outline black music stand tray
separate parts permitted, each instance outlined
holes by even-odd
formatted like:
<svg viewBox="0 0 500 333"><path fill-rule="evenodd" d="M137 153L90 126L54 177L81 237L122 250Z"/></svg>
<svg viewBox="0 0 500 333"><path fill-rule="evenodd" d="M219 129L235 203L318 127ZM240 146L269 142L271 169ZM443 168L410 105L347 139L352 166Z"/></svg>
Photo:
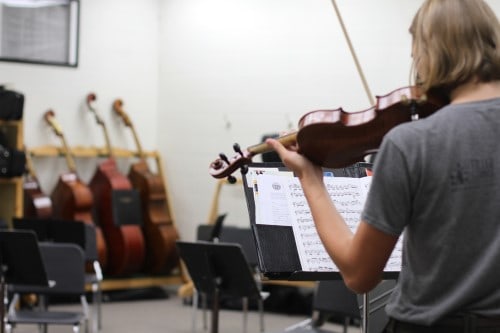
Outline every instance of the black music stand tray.
<svg viewBox="0 0 500 333"><path fill-rule="evenodd" d="M1 332L3 333L5 329L5 306L6 284L42 286L48 286L49 283L39 248L37 238L33 231L24 231L14 230L12 231L0 231L0 263L1 267L0 272L0 296L2 297L0 306L1 326Z"/></svg>
<svg viewBox="0 0 500 333"><path fill-rule="evenodd" d="M253 298L260 297L260 292L250 268L239 244L232 243L192 242L176 241L181 259L184 261L190 276L198 292L205 293L213 298L212 307L211 333L218 333L218 328L219 301L221 296L228 296Z"/></svg>

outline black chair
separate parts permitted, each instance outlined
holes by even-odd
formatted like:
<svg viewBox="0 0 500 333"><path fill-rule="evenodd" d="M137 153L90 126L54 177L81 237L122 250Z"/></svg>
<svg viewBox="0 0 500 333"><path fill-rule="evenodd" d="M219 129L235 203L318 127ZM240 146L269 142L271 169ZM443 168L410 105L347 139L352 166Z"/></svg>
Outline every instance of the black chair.
<svg viewBox="0 0 500 333"><path fill-rule="evenodd" d="M343 332L346 333L353 318L356 321L363 321L364 307L364 302L368 301L368 314L366 322L367 329L363 328L362 332L381 333L389 320L385 312L385 305L394 288L396 280L384 280L368 294L367 300L363 295L357 295L347 288L342 280L333 280L331 281L318 281L314 296L313 305L313 313L312 318L286 328L284 332L289 333L334 333L330 330L323 329L323 324L327 321L329 316L334 316L344 319Z"/></svg>
<svg viewBox="0 0 500 333"><path fill-rule="evenodd" d="M396 285L397 280L393 279L388 279L380 282L368 295L368 305L367 309L368 315L368 324L367 324L370 333L377 333L382 332L388 322L389 319L385 311L385 306ZM360 305L361 315L363 320L364 307L363 302L364 304L363 295L358 295L358 302Z"/></svg>
<svg viewBox="0 0 500 333"><path fill-rule="evenodd" d="M322 327L330 318L343 319L343 332L346 333L348 328L353 320L357 320L361 319L360 309L358 303L357 295L346 287L345 283L341 280L326 280L317 282L314 294L312 307L313 311L311 318L289 327L284 331L292 333L315 333L332 332L323 329Z"/></svg>
<svg viewBox="0 0 500 333"><path fill-rule="evenodd" d="M13 295L5 321L8 332L12 332L15 326L19 324L32 324L40 326L46 330L48 325L69 325L73 327L73 332L78 332L82 324L88 333L89 310L85 295L85 261L84 254L81 248L75 244L63 243L47 243L39 243L40 251L50 285L45 287L13 284L9 284L9 290ZM47 298L56 295L68 297L73 296L78 298L81 305L79 311L52 311ZM23 308L18 310L17 307L19 298L22 293L33 293L38 295L42 306L29 309Z"/></svg>
<svg viewBox="0 0 500 333"><path fill-rule="evenodd" d="M68 243L72 243L81 247L84 252L87 268L91 266L91 270L87 269L85 277L86 283L91 289L95 315L95 319L92 324L92 332L96 332L102 328L102 287L103 273L98 258L98 254L96 240L96 230L94 226L83 222L78 221L49 218L44 219L36 218L13 218L13 224L15 229L23 229L35 231L39 240L45 242Z"/></svg>

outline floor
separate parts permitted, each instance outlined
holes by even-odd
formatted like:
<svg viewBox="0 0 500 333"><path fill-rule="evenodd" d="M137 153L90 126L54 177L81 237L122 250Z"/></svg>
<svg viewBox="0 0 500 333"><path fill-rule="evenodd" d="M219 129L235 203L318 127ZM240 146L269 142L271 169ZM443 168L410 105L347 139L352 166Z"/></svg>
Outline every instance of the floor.
<svg viewBox="0 0 500 333"><path fill-rule="evenodd" d="M103 319L101 332L106 333L140 332L157 333L193 333L193 308L177 296L175 292L166 290L168 298L148 300L120 301L112 301L104 302L102 306ZM264 318L265 333L281 333L308 319L308 315L292 315L272 313L265 313ZM241 311L221 309L219 313L219 333L245 332L243 324L243 315ZM246 333L260 333L259 316L257 311L253 310L248 313L247 328ZM210 332L210 312L207 312L208 328L204 330L202 326L202 310L196 310L196 332ZM38 332L36 327L27 325L18 325L13 332L24 333ZM342 332L342 326L332 323L323 324L322 329L328 332ZM72 332L70 328L53 326L48 329L48 333L55 333ZM54 307L65 309L76 308L73 304L62 304ZM352 325L347 332L352 333L359 333L360 329Z"/></svg>

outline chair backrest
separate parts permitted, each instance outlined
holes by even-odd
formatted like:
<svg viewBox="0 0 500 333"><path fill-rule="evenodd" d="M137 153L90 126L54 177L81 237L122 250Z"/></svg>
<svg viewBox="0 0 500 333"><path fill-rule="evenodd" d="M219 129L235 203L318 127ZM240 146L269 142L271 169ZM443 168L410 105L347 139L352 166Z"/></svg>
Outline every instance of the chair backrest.
<svg viewBox="0 0 500 333"><path fill-rule="evenodd" d="M44 294L79 295L85 293L85 260L83 251L78 245L69 243L40 242L39 247L43 263L45 267L48 279L51 286L47 287L13 285L12 288L14 292L28 292Z"/></svg>
<svg viewBox="0 0 500 333"><path fill-rule="evenodd" d="M258 263L257 251L251 228L232 226L224 225L221 229L219 235L219 242L228 243L234 243L239 244L242 248L244 254L248 263L252 267L256 267ZM213 226L211 225L199 225L197 231L197 240L207 241L209 240L209 236L212 232Z"/></svg>
<svg viewBox="0 0 500 333"><path fill-rule="evenodd" d="M98 254L96 240L96 231L94 226L80 221L49 218L26 218L13 218L14 229L22 229L33 230L37 235L39 241L44 242L73 243L79 245L84 251L86 259L90 261L97 260L98 258Z"/></svg>
<svg viewBox="0 0 500 333"><path fill-rule="evenodd" d="M361 318L360 309L359 310L357 295L346 286L343 280L329 280L327 281L319 281L317 284L313 301L313 309L325 313L332 314L336 314L352 318Z"/></svg>

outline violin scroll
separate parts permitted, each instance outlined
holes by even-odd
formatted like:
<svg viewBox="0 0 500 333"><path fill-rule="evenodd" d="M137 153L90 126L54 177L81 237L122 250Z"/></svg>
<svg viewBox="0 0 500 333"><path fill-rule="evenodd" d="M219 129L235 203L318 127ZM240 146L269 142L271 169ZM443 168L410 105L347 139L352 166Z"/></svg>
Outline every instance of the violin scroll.
<svg viewBox="0 0 500 333"><path fill-rule="evenodd" d="M219 158L212 162L209 168L209 172L213 177L218 179L228 177L228 181L233 184L237 179L230 175L239 169L241 169L244 174L246 173L247 169L245 168L247 164L251 163L253 154L247 150L241 150L240 146L236 142L233 146L233 148L237 154L230 158L229 158L223 153L219 153Z"/></svg>

